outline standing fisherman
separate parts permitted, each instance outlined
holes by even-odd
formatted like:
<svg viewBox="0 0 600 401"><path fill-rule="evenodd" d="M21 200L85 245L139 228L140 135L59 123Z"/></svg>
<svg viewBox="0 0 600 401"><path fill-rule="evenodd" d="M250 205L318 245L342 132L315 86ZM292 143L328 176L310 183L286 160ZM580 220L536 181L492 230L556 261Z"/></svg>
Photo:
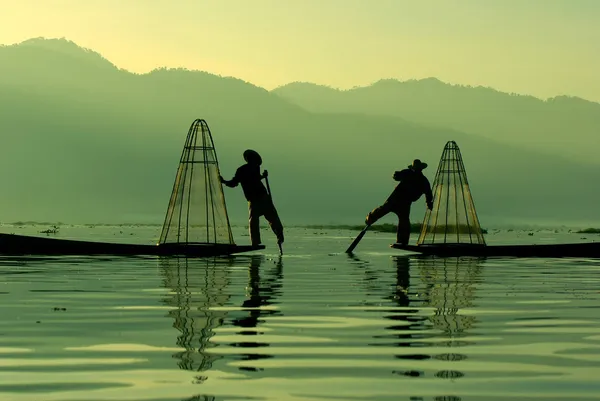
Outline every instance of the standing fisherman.
<svg viewBox="0 0 600 401"><path fill-rule="evenodd" d="M264 216L269 223L272 230L276 236L278 245L281 250L281 245L284 241L283 227L273 202L270 194L262 183L261 179L269 177L266 169L261 176L260 171L260 167L262 163L262 158L256 151L248 149L242 154L246 163L238 168L234 176L231 180L226 180L221 176L218 177L224 185L233 188L241 184L245 196L248 202L249 212L249 229L252 245L256 246L261 244L259 220L260 216Z"/></svg>

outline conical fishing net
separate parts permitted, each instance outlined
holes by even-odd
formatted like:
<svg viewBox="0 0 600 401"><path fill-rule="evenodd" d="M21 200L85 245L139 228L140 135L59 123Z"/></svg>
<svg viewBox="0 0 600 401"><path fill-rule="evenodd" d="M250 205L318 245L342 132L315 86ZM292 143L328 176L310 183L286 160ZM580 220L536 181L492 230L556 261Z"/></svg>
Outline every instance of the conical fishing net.
<svg viewBox="0 0 600 401"><path fill-rule="evenodd" d="M160 244L234 244L233 238L227 212L222 185L219 179L219 170L217 157L211 134L207 123L203 120L198 119L193 122L189 130L181 157L160 239Z"/></svg>
<svg viewBox="0 0 600 401"><path fill-rule="evenodd" d="M486 245L476 212L460 150L455 141L449 141L444 148L433 185L433 193L434 199L433 210L427 210L417 245L463 244L468 245Z"/></svg>

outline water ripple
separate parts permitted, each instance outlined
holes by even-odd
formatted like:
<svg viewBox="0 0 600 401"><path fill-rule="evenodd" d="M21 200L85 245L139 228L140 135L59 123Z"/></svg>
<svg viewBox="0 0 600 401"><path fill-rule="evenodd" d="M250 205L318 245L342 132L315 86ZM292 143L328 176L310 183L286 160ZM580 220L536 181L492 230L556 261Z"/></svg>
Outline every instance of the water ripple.
<svg viewBox="0 0 600 401"><path fill-rule="evenodd" d="M600 391L600 326L599 262L592 260L485 259L467 258L430 259L405 256L393 251L385 252L389 238L382 234L365 239L360 256L330 252L352 236L336 232L314 238L301 231L291 235L283 258L268 253L206 259L166 258L0 258L0 294L2 318L0 322L0 399L5 400L67 401L74 400L281 400L288 401L361 400L522 400L545 399L593 400Z"/></svg>

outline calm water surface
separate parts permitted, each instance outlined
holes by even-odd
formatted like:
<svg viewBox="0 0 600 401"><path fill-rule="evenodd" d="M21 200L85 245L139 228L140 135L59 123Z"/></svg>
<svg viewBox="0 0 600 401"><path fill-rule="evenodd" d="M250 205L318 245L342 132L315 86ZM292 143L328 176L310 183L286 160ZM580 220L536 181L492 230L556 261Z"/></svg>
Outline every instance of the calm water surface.
<svg viewBox="0 0 600 401"><path fill-rule="evenodd" d="M269 248L263 252L216 259L152 258L0 258L0 400L166 400L275 400L280 401L383 400L600 400L600 260L502 259L422 259L387 247L394 235L369 232L352 257L342 253L356 232L289 229L283 258L277 255L273 235L265 230L264 239ZM57 236L151 243L158 228L115 227L73 227ZM534 234L507 232L487 235L488 242L580 242L580 234L540 232ZM3 232L36 233L35 228L3 228ZM235 229L238 243L248 242L243 229Z"/></svg>

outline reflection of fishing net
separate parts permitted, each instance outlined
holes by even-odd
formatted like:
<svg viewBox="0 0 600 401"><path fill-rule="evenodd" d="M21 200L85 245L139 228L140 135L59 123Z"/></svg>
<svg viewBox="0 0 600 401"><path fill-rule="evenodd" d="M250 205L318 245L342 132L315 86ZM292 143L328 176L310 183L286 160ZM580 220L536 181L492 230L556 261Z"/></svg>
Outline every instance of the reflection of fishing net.
<svg viewBox="0 0 600 401"><path fill-rule="evenodd" d="M422 228L417 244L422 245L453 244L486 245L476 212L460 150L454 141L449 141L445 146L436 174L433 186L434 205L432 210L427 210L425 216Z"/></svg>
<svg viewBox="0 0 600 401"><path fill-rule="evenodd" d="M195 120L189 130L181 157L159 243L192 244L216 244L234 244L228 217L222 185L219 179L218 161L211 134L207 123L203 120Z"/></svg>
<svg viewBox="0 0 600 401"><path fill-rule="evenodd" d="M476 282L481 269L479 260L475 258L425 258L416 260L421 274L422 279L426 287L426 305L436 308L435 315L429 318L435 327L450 335L455 335L464 331L471 327L477 319L473 316L459 314L460 309L470 307L475 296L475 289L472 285Z"/></svg>
<svg viewBox="0 0 600 401"><path fill-rule="evenodd" d="M165 287L172 291L163 299L165 304L174 308L168 312L169 317L174 319L173 327L179 331L176 344L183 349L172 356L179 360L178 364L181 369L196 371L203 371L211 368L213 362L221 357L209 352L210 348L216 346L210 344L209 340L214 334L214 329L222 324L227 315L226 311L216 311L211 308L225 305L229 298L225 290L228 283L228 269L223 264L227 264L229 260L199 258L195 259L181 258L165 258L160 260L160 265L163 274Z"/></svg>

